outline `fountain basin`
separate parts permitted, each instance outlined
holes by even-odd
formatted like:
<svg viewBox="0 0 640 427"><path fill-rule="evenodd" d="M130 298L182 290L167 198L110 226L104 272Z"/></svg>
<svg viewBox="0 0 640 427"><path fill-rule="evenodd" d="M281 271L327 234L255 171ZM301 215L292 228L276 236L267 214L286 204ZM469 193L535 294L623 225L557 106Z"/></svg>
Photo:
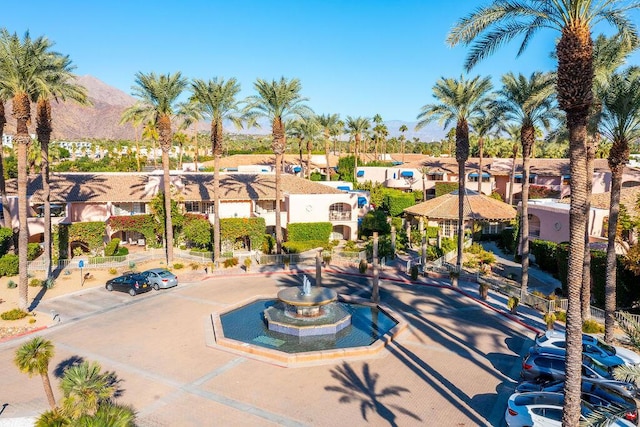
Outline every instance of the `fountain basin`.
<svg viewBox="0 0 640 427"><path fill-rule="evenodd" d="M269 330L285 334L298 336L302 337L306 336L327 335L335 334L347 327L351 324L351 314L340 305L334 302L320 306L294 306L293 310L287 307L280 307L284 303L279 293L278 297L282 302L273 305L264 310L263 314ZM311 309L311 313L307 312L306 309Z"/></svg>

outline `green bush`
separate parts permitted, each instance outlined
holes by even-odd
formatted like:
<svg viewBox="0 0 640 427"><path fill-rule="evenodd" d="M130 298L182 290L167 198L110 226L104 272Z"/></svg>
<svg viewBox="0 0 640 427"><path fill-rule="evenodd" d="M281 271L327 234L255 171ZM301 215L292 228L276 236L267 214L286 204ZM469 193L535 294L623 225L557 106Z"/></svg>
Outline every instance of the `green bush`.
<svg viewBox="0 0 640 427"><path fill-rule="evenodd" d="M381 209L368 212L363 218L360 227L360 234L367 237L371 236L376 231L381 235L385 235L390 233L390 225L387 221L387 215L385 211Z"/></svg>
<svg viewBox="0 0 640 427"><path fill-rule="evenodd" d="M283 243L283 247L286 252L291 254L304 252L305 251L326 246L326 241L310 240L308 241L288 241Z"/></svg>
<svg viewBox="0 0 640 427"><path fill-rule="evenodd" d="M324 243L321 246L328 242L332 231L332 224L329 222L318 222L314 223L292 223L287 226L288 242L321 241Z"/></svg>
<svg viewBox="0 0 640 427"><path fill-rule="evenodd" d="M181 263L174 263L173 266L174 269L178 270L184 268L184 265Z"/></svg>
<svg viewBox="0 0 640 427"><path fill-rule="evenodd" d="M117 269L115 268L111 268L108 270L109 274L114 275L118 274L117 273Z"/></svg>
<svg viewBox="0 0 640 427"><path fill-rule="evenodd" d="M428 226L425 228L426 232L427 238L437 238L440 228L437 226Z"/></svg>
<svg viewBox="0 0 640 427"><path fill-rule="evenodd" d="M276 244L275 239L272 235L266 234L265 233L264 238L264 239L262 243L262 252L266 254L271 254Z"/></svg>
<svg viewBox="0 0 640 427"><path fill-rule="evenodd" d="M17 287L17 283L12 280L9 280L7 284L7 288L12 289L16 288Z"/></svg>
<svg viewBox="0 0 640 427"><path fill-rule="evenodd" d="M360 250L358 247L356 242L352 240L350 240L346 242L344 246L344 251L349 252L356 252Z"/></svg>
<svg viewBox="0 0 640 427"><path fill-rule="evenodd" d="M368 264L366 260L362 259L361 258L358 268L360 273L362 274L366 273L366 272L368 268Z"/></svg>
<svg viewBox="0 0 640 427"><path fill-rule="evenodd" d="M589 319L584 321L582 327L582 331L585 333L603 333L604 331L604 326L592 319Z"/></svg>
<svg viewBox="0 0 640 427"><path fill-rule="evenodd" d="M457 247L457 239L454 237L453 239L449 238L444 238L442 239L441 248L444 254L454 251Z"/></svg>
<svg viewBox="0 0 640 427"><path fill-rule="evenodd" d="M126 247L122 246L120 247L119 247L117 251L114 255L115 256L125 256L129 254L129 249Z"/></svg>
<svg viewBox="0 0 640 427"><path fill-rule="evenodd" d="M0 316L3 320L18 320L23 318L27 316L29 314L28 313L18 308L16 308L6 312L3 312Z"/></svg>
<svg viewBox="0 0 640 427"><path fill-rule="evenodd" d="M43 250L39 243L28 243L27 254L27 260L32 261L39 257L43 252Z"/></svg>
<svg viewBox="0 0 640 427"><path fill-rule="evenodd" d="M388 212L390 216L395 217L402 215L405 209L414 205L415 205L415 196L411 193L402 193L398 194L387 194L384 198L383 204L383 208Z"/></svg>
<svg viewBox="0 0 640 427"><path fill-rule="evenodd" d="M40 279L34 278L29 282L29 286L34 287L42 286L42 282Z"/></svg>
<svg viewBox="0 0 640 427"><path fill-rule="evenodd" d="M12 254L6 254L0 258L0 276L14 276L18 274L19 270L19 259L18 255Z"/></svg>
<svg viewBox="0 0 640 427"><path fill-rule="evenodd" d="M543 270L555 275L558 270L558 265L556 259L556 254L558 243L536 239L530 242L530 251L535 257L537 265Z"/></svg>
<svg viewBox="0 0 640 427"><path fill-rule="evenodd" d="M419 270L417 265L412 265L410 271L410 275L411 279L415 281L416 280L418 279Z"/></svg>
<svg viewBox="0 0 640 427"><path fill-rule="evenodd" d="M114 238L105 246L104 253L105 257L109 257L114 256L114 255L118 250L119 245L120 243L120 239L118 238Z"/></svg>
<svg viewBox="0 0 640 427"><path fill-rule="evenodd" d="M556 319L561 322L566 323L566 311L557 311L556 314Z"/></svg>
<svg viewBox="0 0 640 427"><path fill-rule="evenodd" d="M13 232L11 228L5 227L0 227L0 256L4 256L7 253L13 242Z"/></svg>

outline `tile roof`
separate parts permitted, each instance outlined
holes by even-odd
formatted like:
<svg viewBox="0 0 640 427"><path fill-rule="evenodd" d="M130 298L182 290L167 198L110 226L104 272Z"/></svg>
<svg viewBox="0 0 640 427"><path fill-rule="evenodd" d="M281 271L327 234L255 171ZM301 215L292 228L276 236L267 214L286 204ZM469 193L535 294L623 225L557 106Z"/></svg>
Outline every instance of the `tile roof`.
<svg viewBox="0 0 640 427"><path fill-rule="evenodd" d="M275 164L275 154L239 154L223 157L220 160L220 168L237 168L238 166L259 165L271 166L272 168ZM301 164L299 155L285 154L283 160L284 166ZM339 158L338 156L331 154L329 158L331 167L335 167L337 165ZM319 164L315 164L313 161L313 154L311 163L312 167L323 168L327 167L325 163ZM207 167L213 167L215 161L211 160L201 164ZM306 165L307 156L305 151L303 154L303 160L302 164ZM323 154L321 158L325 158Z"/></svg>
<svg viewBox="0 0 640 427"><path fill-rule="evenodd" d="M629 182L628 186L621 188L620 203L625 206L630 216L634 218L640 218L640 208L635 207L640 199L640 183L635 183ZM610 202L611 192L592 194L591 206L597 208L609 210ZM570 199L566 198L561 201L564 203L569 203Z"/></svg>
<svg viewBox="0 0 640 427"><path fill-rule="evenodd" d="M467 189L465 194L464 203L464 215L466 219L485 220L508 220L515 219L517 210L508 204L492 198ZM432 219L458 219L458 190L450 193L421 203L405 209L404 212L417 216L422 216Z"/></svg>
<svg viewBox="0 0 640 427"><path fill-rule="evenodd" d="M157 194L162 176L155 173L55 173L50 176L52 202L124 202L149 201ZM275 199L275 174L266 174L220 173L221 200ZM172 173L172 178L178 180L180 196L184 201L213 200L213 173ZM288 174L282 174L282 194L342 194L344 191ZM29 181L28 194L33 202L43 202L41 175L31 175ZM7 192L11 195L16 194L16 180L9 180L7 184Z"/></svg>

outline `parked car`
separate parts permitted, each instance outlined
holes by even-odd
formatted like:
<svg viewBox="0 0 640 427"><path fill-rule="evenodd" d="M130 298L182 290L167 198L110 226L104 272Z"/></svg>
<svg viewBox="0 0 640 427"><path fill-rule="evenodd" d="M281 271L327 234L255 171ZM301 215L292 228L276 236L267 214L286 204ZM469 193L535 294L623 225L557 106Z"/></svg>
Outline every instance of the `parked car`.
<svg viewBox="0 0 640 427"><path fill-rule="evenodd" d="M612 365L614 360L623 360L614 364L618 364L624 363L628 365L635 365L640 364L640 355L631 350L618 346L612 346L607 344L596 336L584 334L582 335L583 353L595 358L604 363L605 359L610 359ZM537 346L545 347L566 348L565 333L560 331L548 331L537 336L535 341Z"/></svg>
<svg viewBox="0 0 640 427"><path fill-rule="evenodd" d="M615 381L609 383L602 381L594 381L583 377L582 384L583 399L591 403L595 406L607 406L609 405L599 403L592 396L605 401L611 405L615 405L626 410L624 418L632 422L637 424L638 418L637 401L632 397L636 394L629 395L628 390L620 387L620 383ZM564 380L558 380L543 383L529 382L524 382L518 385L515 390L517 393L538 391L563 393L564 387Z"/></svg>
<svg viewBox="0 0 640 427"><path fill-rule="evenodd" d="M164 289L176 286L178 285L178 281L177 276L165 269L159 268L153 268L145 271L139 274L145 277L154 290Z"/></svg>
<svg viewBox="0 0 640 427"><path fill-rule="evenodd" d="M117 290L118 291L128 292L132 297L140 293L150 291L152 288L147 281L146 277L140 274L134 273L128 273L111 279L106 282L105 288L109 291Z"/></svg>
<svg viewBox="0 0 640 427"><path fill-rule="evenodd" d="M505 414L505 421L508 427L540 426L543 427L562 426L562 415L564 400L564 395L560 393L538 392L531 392L529 393L514 393L509 397ZM589 403L583 400L581 403L581 412L580 421L586 421L587 417L595 411L595 407ZM622 419L617 419L608 424L612 426L634 426L629 421Z"/></svg>
<svg viewBox="0 0 640 427"><path fill-rule="evenodd" d="M625 364L623 359L615 355L604 355L604 356L600 353L592 354L588 354L584 352L582 353L589 356L592 359L598 362L607 368L612 367L623 365ZM530 347L529 352L530 353L534 352L558 355L566 358L566 349L561 347L549 346L540 346L534 343L534 346Z"/></svg>
<svg viewBox="0 0 640 427"><path fill-rule="evenodd" d="M563 355L533 351L524 357L520 377L526 381L542 381L540 382L565 379L565 356ZM615 382L621 385L618 388L628 390L631 397L635 397L639 396L637 387L632 384L616 381L612 374L613 367L607 367L588 356L583 354L582 373L583 378L596 382Z"/></svg>

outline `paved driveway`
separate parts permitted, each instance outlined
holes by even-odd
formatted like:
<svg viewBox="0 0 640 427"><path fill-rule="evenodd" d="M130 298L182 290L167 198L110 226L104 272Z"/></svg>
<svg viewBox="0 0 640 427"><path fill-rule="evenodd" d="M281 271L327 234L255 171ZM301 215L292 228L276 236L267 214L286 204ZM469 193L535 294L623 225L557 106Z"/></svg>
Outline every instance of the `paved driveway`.
<svg viewBox="0 0 640 427"><path fill-rule="evenodd" d="M212 279L159 292L151 292L132 297L98 288L48 301L41 308L59 312L61 323L41 333L54 342L56 354L51 364L53 386L64 367L80 359L98 361L105 370L114 371L122 381L119 402L134 405L140 426L198 426L215 425L286 426L365 425L428 425L451 426L501 425L507 398L513 388L520 370L520 355L531 344L532 332L451 289L382 281L381 300L403 315L411 326L391 346L373 358L285 368L206 346L205 336L210 313L258 294L275 294L284 286L300 286L300 277L274 274L266 276L242 276ZM9 418L36 415L48 408L40 379L19 373L12 361L15 348L27 338L0 344L0 405L7 404L0 416L0 424ZM323 284L342 293L369 295L368 280L351 276L327 276Z"/></svg>

